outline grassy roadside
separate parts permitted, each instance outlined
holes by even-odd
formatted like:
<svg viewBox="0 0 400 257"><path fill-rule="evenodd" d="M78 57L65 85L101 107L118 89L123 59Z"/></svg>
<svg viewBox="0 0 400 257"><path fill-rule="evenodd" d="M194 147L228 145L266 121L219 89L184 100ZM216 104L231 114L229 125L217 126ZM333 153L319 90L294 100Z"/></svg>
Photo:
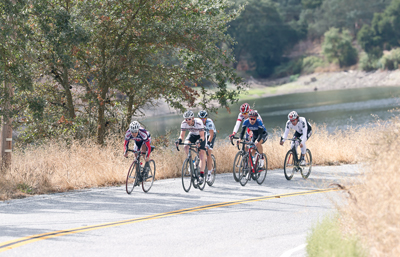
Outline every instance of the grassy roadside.
<svg viewBox="0 0 400 257"><path fill-rule="evenodd" d="M358 186L348 188L345 194L347 204L338 206L338 216L334 218L328 217L316 225L309 237L307 251L309 256L400 256L400 189L399 185L400 179L400 160L398 153L400 146L400 118L395 118L388 129L374 131L373 136L364 147L364 159L365 166ZM347 186L345 180L342 185Z"/></svg>

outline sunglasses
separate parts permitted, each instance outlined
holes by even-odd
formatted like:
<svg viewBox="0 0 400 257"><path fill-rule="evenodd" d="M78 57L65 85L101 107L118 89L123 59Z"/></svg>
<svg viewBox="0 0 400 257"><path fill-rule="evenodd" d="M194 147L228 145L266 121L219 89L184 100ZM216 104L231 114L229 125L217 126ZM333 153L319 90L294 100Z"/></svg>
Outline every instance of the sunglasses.
<svg viewBox="0 0 400 257"><path fill-rule="evenodd" d="M255 121L257 119L255 118L250 118L251 121Z"/></svg>
<svg viewBox="0 0 400 257"><path fill-rule="evenodd" d="M203 119L203 121L207 119L208 118L201 118L202 121Z"/></svg>
<svg viewBox="0 0 400 257"><path fill-rule="evenodd" d="M185 119L186 121L190 121L194 118L187 118L189 119Z"/></svg>
<svg viewBox="0 0 400 257"><path fill-rule="evenodd" d="M241 114L246 115L249 114L247 113L249 112L245 112Z"/></svg>
<svg viewBox="0 0 400 257"><path fill-rule="evenodd" d="M298 120L294 119L296 120L290 120L291 123L294 123Z"/></svg>

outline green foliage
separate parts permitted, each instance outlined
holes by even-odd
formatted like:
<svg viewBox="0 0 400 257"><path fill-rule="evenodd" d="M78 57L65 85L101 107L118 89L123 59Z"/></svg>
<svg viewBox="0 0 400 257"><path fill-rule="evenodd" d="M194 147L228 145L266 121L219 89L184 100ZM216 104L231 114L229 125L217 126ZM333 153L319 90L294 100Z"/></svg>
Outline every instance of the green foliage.
<svg viewBox="0 0 400 257"><path fill-rule="evenodd" d="M283 21L277 9L275 4L268 0L250 0L244 10L238 18L230 23L229 34L237 40L237 44L234 49L235 55L239 59L247 55L251 55L249 61L255 63L257 75L260 77L267 77L272 74L275 66L279 65L285 50L297 42L298 38L296 31Z"/></svg>
<svg viewBox="0 0 400 257"><path fill-rule="evenodd" d="M315 225L310 233L307 238L307 246L306 250L309 257L334 256L344 256L348 257L352 256L356 257L367 256L365 249L363 249L358 239L354 236L344 236L340 228L340 223L337 216L333 217L327 216L322 221Z"/></svg>
<svg viewBox="0 0 400 257"><path fill-rule="evenodd" d="M381 57L380 62L382 66L383 69L394 70L398 69L400 64L400 48L395 48L397 49L394 49L387 54Z"/></svg>
<svg viewBox="0 0 400 257"><path fill-rule="evenodd" d="M315 9L321 6L321 5L323 1L321 0L303 0L301 1L303 6L307 9Z"/></svg>
<svg viewBox="0 0 400 257"><path fill-rule="evenodd" d="M358 33L357 35L357 39L358 43L367 54L376 59L380 57L382 54L382 43L381 37L376 35L373 29L368 25L364 25Z"/></svg>
<svg viewBox="0 0 400 257"><path fill-rule="evenodd" d="M302 73L305 74L309 74L314 72L316 68L320 67L324 67L328 64L323 60L325 59L315 56L308 56L304 58L302 64Z"/></svg>
<svg viewBox="0 0 400 257"><path fill-rule="evenodd" d="M379 68L379 59L377 58L373 55L369 55L366 53L362 53L359 62L359 66L361 69L362 70L367 71L371 71L375 70Z"/></svg>
<svg viewBox="0 0 400 257"><path fill-rule="evenodd" d="M303 66L303 58L297 58L299 59L294 59L284 62L282 62L279 66L275 67L273 76L276 77L284 77L289 76L293 74L299 74L302 72Z"/></svg>
<svg viewBox="0 0 400 257"><path fill-rule="evenodd" d="M344 30L341 34L338 28L332 28L324 34L324 40L322 44L322 49L323 53L329 62L335 62L339 63L340 67L344 67L354 65L357 61L358 56L357 51L352 45L352 38L348 30Z"/></svg>

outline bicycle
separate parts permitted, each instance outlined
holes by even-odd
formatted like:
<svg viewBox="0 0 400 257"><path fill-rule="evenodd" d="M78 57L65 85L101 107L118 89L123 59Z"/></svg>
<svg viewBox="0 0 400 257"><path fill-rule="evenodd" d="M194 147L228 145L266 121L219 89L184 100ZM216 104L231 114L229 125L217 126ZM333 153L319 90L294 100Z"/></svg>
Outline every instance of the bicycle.
<svg viewBox="0 0 400 257"><path fill-rule="evenodd" d="M196 144L188 143L179 143L179 145L187 145L189 146L189 150L187 158L184 160L182 168L182 181L183 189L188 193L193 183L194 188L198 188L201 190L203 190L206 184L205 177L202 184L199 184L200 175L199 164L200 159L199 157L198 148ZM192 159L192 151L193 153L194 151L195 155L194 159ZM178 146L176 146L177 150L180 151Z"/></svg>
<svg viewBox="0 0 400 257"><path fill-rule="evenodd" d="M135 186L139 186L142 182L142 190L147 193L152 186L155 178L156 168L154 160L148 160L142 168L142 162L140 161L140 157L147 154L147 152L144 153L139 150L137 151L127 149L129 152L138 153L137 158L133 161L128 171L126 182L126 192L130 195ZM151 152L156 148L151 145Z"/></svg>
<svg viewBox="0 0 400 257"><path fill-rule="evenodd" d="M252 142L239 142L243 145L242 148L243 152L246 144L248 147L248 152L244 154L240 163L239 170L239 183L243 186L245 186L249 180L254 179L260 186L264 181L266 179L268 163L266 155L264 153L262 154L264 159L264 165L260 168L258 164L260 159L260 155L261 155L258 151L257 146ZM252 149L256 150L256 157L252 157ZM238 150L240 145L237 144Z"/></svg>
<svg viewBox="0 0 400 257"><path fill-rule="evenodd" d="M244 150L245 149L239 149L238 153L235 156L233 166L233 176L235 181L238 182L239 182L239 168L242 158L246 153ZM230 141L233 146L234 145L233 140L234 139L239 139L239 138L234 136L230 138Z"/></svg>
<svg viewBox="0 0 400 257"><path fill-rule="evenodd" d="M207 181L207 184L210 186L212 186L215 181L216 173L216 160L214 155L212 153L211 155L212 161L212 165L213 169L212 167L211 177L209 181ZM206 148L206 154L207 156L209 155L208 150L208 148ZM207 158L206 159L206 163L205 167L207 168Z"/></svg>
<svg viewBox="0 0 400 257"><path fill-rule="evenodd" d="M285 157L284 166L284 173L285 177L287 180L291 180L296 172L300 171L301 174L304 179L308 178L311 172L312 166L312 155L310 150L306 148L306 154L304 159L305 161L305 165L300 165L300 160L298 156L297 149L297 147L301 140L296 137L292 139L287 139L294 142L293 146L292 147L287 153Z"/></svg>

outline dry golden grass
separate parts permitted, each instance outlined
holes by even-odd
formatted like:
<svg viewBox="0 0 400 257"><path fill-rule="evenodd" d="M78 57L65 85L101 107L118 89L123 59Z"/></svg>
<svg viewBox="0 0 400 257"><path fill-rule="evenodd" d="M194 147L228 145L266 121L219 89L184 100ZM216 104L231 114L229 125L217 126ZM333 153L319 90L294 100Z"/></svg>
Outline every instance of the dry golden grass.
<svg viewBox="0 0 400 257"><path fill-rule="evenodd" d="M348 203L349 204L339 209L342 216L342 223L345 230L353 232L361 236L362 240L370 251L370 256L400 256L400 169L399 171L400 163L399 153L400 145L400 120L397 118L391 121L390 129L382 130L375 134L369 138L374 138L373 142L365 146L370 151L365 151L367 163L365 166L365 172L362 177L362 184L349 190L350 196Z"/></svg>
<svg viewBox="0 0 400 257"><path fill-rule="evenodd" d="M0 188L0 199L6 199L13 195L18 197L21 193L36 194L111 185L124 184L128 168L133 159L133 154L127 159L123 157L123 137L114 136L106 142L106 146L100 147L90 141L74 141L68 145L58 141L49 142L38 147L33 146L23 149L17 149L13 155L13 164L11 169L5 176L1 183L8 185ZM307 144L313 155L313 161L315 165L330 165L342 163L358 163L358 154L363 148L373 129L350 130L345 132L338 131L330 135L324 126L318 126L313 124L314 132ZM185 157L183 147L179 153L173 146L166 148L158 148L151 154L156 163L156 179L180 177L182 164ZM269 169L282 168L285 155L289 148L289 141L283 146L278 145L281 131L275 131L273 136L264 144L264 152L267 156ZM213 152L216 158L218 173L232 172L233 158L238 150L227 139L218 141Z"/></svg>

